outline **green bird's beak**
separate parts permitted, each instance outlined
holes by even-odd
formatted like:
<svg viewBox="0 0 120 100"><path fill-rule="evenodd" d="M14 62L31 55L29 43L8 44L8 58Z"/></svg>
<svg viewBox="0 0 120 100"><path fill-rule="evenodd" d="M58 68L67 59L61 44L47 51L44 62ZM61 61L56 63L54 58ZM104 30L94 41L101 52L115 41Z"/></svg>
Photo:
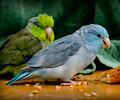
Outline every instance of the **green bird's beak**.
<svg viewBox="0 0 120 100"><path fill-rule="evenodd" d="M48 38L50 38L51 34L51 27L47 27L46 29L45 27L45 31L46 33Z"/></svg>

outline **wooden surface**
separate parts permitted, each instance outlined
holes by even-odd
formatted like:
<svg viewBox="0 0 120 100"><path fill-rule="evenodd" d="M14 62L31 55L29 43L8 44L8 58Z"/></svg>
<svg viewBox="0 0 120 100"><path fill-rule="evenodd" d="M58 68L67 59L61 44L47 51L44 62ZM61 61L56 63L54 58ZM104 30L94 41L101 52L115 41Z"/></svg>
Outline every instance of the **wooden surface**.
<svg viewBox="0 0 120 100"><path fill-rule="evenodd" d="M90 84L88 85L76 86L72 87L68 86L61 86L60 88L56 88L57 85L59 85L59 83L55 84L52 83L48 84L42 84L38 85L41 86L41 89L36 89L34 86L37 81L37 83L40 81L36 80L27 80L27 83L28 81L30 85L29 87L25 86L26 82L25 80L21 81L18 82L20 83L13 85L4 85L10 80L6 80L2 79L0 81L0 100L57 100L57 99L61 100L65 99L74 100L82 99L80 100L87 99L94 99L98 100L103 99L103 100L110 99L115 99L119 100L120 98L120 84L109 84L103 83L98 80L99 78L99 76L102 71L98 71L94 73L89 75L83 75L83 79L89 81ZM93 92L97 93L97 96L86 96L85 93L91 93L91 91L95 91ZM33 90L37 90L38 92L37 94L33 94L33 96L29 96L29 95Z"/></svg>

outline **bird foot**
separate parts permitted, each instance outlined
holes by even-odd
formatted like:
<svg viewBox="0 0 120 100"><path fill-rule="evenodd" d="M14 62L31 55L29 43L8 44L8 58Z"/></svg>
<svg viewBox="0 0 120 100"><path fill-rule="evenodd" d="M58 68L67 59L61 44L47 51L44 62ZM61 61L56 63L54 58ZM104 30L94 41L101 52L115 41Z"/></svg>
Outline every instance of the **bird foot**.
<svg viewBox="0 0 120 100"><path fill-rule="evenodd" d="M83 81L83 79L82 75L78 75L76 76L75 76L70 80L75 81Z"/></svg>
<svg viewBox="0 0 120 100"><path fill-rule="evenodd" d="M62 86L68 86L72 85L76 86L77 85L81 85L81 80L80 82L76 82L71 80L69 81L68 81L65 83L61 83Z"/></svg>

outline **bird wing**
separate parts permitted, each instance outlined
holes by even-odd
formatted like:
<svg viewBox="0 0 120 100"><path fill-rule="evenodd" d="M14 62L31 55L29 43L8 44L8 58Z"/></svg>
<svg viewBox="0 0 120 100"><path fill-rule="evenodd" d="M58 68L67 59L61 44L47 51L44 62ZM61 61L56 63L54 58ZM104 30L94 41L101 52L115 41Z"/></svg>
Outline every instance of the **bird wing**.
<svg viewBox="0 0 120 100"><path fill-rule="evenodd" d="M12 35L8 37L1 47L0 50L0 64L19 64L23 62L23 63L29 59L29 57L30 57L35 53L42 48L40 41L35 37L30 32L26 27L25 29L23 29L17 33Z"/></svg>
<svg viewBox="0 0 120 100"><path fill-rule="evenodd" d="M38 68L52 68L60 66L64 64L69 58L70 57L76 53L79 49L81 47L77 40L73 35L69 35L69 36L64 37L55 41L50 44L45 48L37 52L30 60L27 64L27 67L25 67L22 69L20 70L23 71L27 71Z"/></svg>

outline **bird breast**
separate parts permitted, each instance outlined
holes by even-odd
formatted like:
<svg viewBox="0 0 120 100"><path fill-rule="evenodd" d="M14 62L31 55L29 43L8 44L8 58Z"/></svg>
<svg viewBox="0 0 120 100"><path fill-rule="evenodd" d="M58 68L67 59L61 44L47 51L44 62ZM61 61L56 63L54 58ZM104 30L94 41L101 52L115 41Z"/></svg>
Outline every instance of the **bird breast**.
<svg viewBox="0 0 120 100"><path fill-rule="evenodd" d="M76 55L74 55L68 59L68 60L64 65L64 72L67 73L67 74L66 79L68 75L69 78L70 77L71 77L76 74L80 72L81 71L91 63L94 61L95 57L90 51L87 51L86 47L82 46L84 47L82 47L78 50L79 51L74 54Z"/></svg>

